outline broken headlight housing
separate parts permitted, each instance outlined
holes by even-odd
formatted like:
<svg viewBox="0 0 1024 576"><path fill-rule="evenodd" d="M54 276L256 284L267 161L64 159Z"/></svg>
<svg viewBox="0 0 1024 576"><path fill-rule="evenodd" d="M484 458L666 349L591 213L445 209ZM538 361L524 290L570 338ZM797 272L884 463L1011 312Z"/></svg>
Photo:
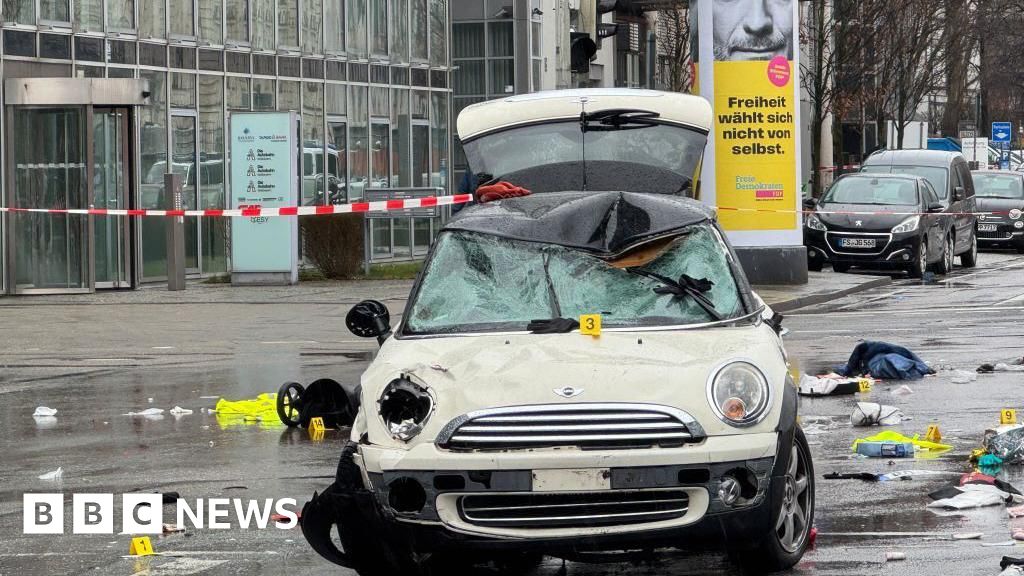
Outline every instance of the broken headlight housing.
<svg viewBox="0 0 1024 576"><path fill-rule="evenodd" d="M730 362L713 371L708 383L707 394L709 403L716 414L723 422L735 427L745 427L754 425L762 420L770 408L770 390L765 376L755 365L747 361L740 360Z"/></svg>
<svg viewBox="0 0 1024 576"><path fill-rule="evenodd" d="M384 390L378 402L378 412L389 434L395 439L407 442L419 434L435 409L433 398L428 390L404 377L391 382Z"/></svg>

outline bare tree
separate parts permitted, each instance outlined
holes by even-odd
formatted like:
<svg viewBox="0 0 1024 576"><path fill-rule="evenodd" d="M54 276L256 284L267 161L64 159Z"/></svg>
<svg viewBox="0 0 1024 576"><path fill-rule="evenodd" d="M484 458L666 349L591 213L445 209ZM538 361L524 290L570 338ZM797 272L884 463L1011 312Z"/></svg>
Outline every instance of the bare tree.
<svg viewBox="0 0 1024 576"><path fill-rule="evenodd" d="M667 0L657 12L657 48L659 56L663 59L663 81L667 90L675 92L688 92L693 84L690 42L689 0Z"/></svg>
<svg viewBox="0 0 1024 576"><path fill-rule="evenodd" d="M886 115L894 122L896 133L896 148L902 149L906 127L916 116L927 95L943 84L944 69L946 54L945 0L897 0L889 3L890 8L877 37L878 57L880 79L887 87L883 104Z"/></svg>

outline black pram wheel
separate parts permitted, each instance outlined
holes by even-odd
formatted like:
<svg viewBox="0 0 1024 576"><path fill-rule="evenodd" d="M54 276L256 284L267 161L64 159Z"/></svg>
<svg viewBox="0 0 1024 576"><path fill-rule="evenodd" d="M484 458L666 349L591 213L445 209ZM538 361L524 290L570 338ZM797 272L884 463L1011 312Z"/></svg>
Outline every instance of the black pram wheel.
<svg viewBox="0 0 1024 576"><path fill-rule="evenodd" d="M302 400L305 390L303 386L296 382L288 382L281 386L278 392L277 399L277 412L283 423L290 427L296 427L300 425L303 405Z"/></svg>

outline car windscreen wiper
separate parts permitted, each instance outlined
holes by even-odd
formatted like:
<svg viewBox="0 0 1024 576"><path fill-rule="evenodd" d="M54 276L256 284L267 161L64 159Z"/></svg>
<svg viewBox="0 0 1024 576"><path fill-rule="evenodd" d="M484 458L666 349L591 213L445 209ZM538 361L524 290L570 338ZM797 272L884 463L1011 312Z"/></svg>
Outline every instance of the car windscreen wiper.
<svg viewBox="0 0 1024 576"><path fill-rule="evenodd" d="M610 109L593 112L582 112L580 118L581 132L610 131L647 128L657 125L656 119L660 117L660 113L639 109Z"/></svg>
<svg viewBox="0 0 1024 576"><path fill-rule="evenodd" d="M705 294L712 289L714 283L706 279L696 279L682 273L678 281L653 272L636 268L628 268L627 272L655 280L665 285L653 289L658 294L671 295L676 298L686 296L692 299L712 318L717 321L723 320L724 316L717 311L713 303Z"/></svg>

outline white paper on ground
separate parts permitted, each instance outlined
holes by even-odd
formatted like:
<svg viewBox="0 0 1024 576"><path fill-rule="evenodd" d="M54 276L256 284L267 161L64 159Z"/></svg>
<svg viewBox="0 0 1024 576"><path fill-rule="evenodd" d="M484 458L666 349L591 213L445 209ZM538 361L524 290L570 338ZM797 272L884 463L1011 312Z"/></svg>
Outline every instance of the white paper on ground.
<svg viewBox="0 0 1024 576"><path fill-rule="evenodd" d="M992 485L982 484L969 484L958 488L962 492L954 497L934 501L926 505L930 508L940 508L960 510L972 508L1001 505L1006 503L1010 495Z"/></svg>
<svg viewBox="0 0 1024 576"><path fill-rule="evenodd" d="M164 410L159 408L151 408L138 412L130 412L124 415L129 416L156 416L164 414Z"/></svg>
<svg viewBox="0 0 1024 576"><path fill-rule="evenodd" d="M62 467L58 467L56 470L43 474L38 477L40 480L44 480L49 481L58 480L62 478L63 471Z"/></svg>
<svg viewBox="0 0 1024 576"><path fill-rule="evenodd" d="M59 412L55 409L44 406L38 406L33 414L34 417L50 417L55 416Z"/></svg>
<svg viewBox="0 0 1024 576"><path fill-rule="evenodd" d="M176 406L168 411L169 413L175 416L188 415L193 414L193 410L181 408L180 406Z"/></svg>

